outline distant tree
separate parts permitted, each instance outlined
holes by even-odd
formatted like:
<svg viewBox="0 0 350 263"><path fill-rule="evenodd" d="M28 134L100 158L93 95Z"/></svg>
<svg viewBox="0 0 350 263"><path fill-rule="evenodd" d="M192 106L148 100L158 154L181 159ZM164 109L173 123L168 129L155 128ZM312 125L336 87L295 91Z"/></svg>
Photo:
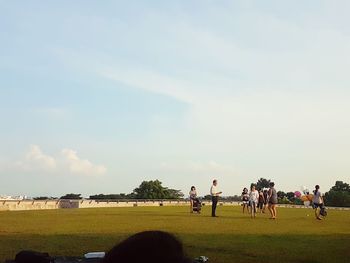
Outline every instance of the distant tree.
<svg viewBox="0 0 350 263"><path fill-rule="evenodd" d="M287 196L282 197L284 198L278 198L278 203L281 204L290 204L291 202L287 197Z"/></svg>
<svg viewBox="0 0 350 263"><path fill-rule="evenodd" d="M140 185L139 187L135 188L133 192L136 199L176 199L184 197L180 190L171 189L162 186L162 181L161 183L158 179L153 181L143 181Z"/></svg>
<svg viewBox="0 0 350 263"><path fill-rule="evenodd" d="M330 191L325 194L325 201L326 205L340 207L350 207L350 185L341 181L336 181L335 186L333 186L330 190Z"/></svg>
<svg viewBox="0 0 350 263"><path fill-rule="evenodd" d="M38 197L34 197L33 200L47 200L50 198L46 196L40 196Z"/></svg>
<svg viewBox="0 0 350 263"><path fill-rule="evenodd" d="M269 188L269 183L270 185L271 180L268 180L264 178L260 178L257 182L256 185L258 189Z"/></svg>
<svg viewBox="0 0 350 263"><path fill-rule="evenodd" d="M223 200L228 201L241 201L241 196L235 195L233 196L226 196L222 197Z"/></svg>
<svg viewBox="0 0 350 263"><path fill-rule="evenodd" d="M346 192L350 193L350 185L347 183L342 182L344 181L336 181L335 185L329 190L334 191L336 191L341 192L339 191Z"/></svg>
<svg viewBox="0 0 350 263"><path fill-rule="evenodd" d="M33 200L54 200L59 198L56 197L50 197L44 196L40 196L38 197L34 197Z"/></svg>
<svg viewBox="0 0 350 263"><path fill-rule="evenodd" d="M211 195L205 195L203 198L203 200L211 200L212 199Z"/></svg>
<svg viewBox="0 0 350 263"><path fill-rule="evenodd" d="M133 195L129 194L122 193L120 194L103 194L93 195L89 196L90 199L97 200L110 200L129 199L133 199L134 197Z"/></svg>
<svg viewBox="0 0 350 263"><path fill-rule="evenodd" d="M60 197L60 199L69 199L71 200L82 199L81 194L77 194L69 193L71 194L67 194L65 195Z"/></svg>
<svg viewBox="0 0 350 263"><path fill-rule="evenodd" d="M295 200L295 194L292 192L288 192L287 191L286 196L288 199L289 200L292 202L296 201Z"/></svg>
<svg viewBox="0 0 350 263"><path fill-rule="evenodd" d="M287 196L285 192L281 191L279 191L277 192L277 196L279 199L283 199Z"/></svg>

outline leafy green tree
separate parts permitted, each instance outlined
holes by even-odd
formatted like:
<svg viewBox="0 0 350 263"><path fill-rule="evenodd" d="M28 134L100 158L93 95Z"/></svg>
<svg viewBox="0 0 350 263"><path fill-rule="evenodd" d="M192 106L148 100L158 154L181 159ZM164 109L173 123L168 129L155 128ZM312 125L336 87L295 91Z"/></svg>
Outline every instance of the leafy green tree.
<svg viewBox="0 0 350 263"><path fill-rule="evenodd" d="M210 195L205 195L203 198L203 200L211 200L212 198L212 196Z"/></svg>
<svg viewBox="0 0 350 263"><path fill-rule="evenodd" d="M270 185L271 180L268 180L264 178L260 178L257 182L256 185L257 189L269 188L269 183Z"/></svg>
<svg viewBox="0 0 350 263"><path fill-rule="evenodd" d="M55 197L52 197L44 196L40 196L38 197L34 197L33 200L55 200L59 198Z"/></svg>
<svg viewBox="0 0 350 263"><path fill-rule="evenodd" d="M120 194L103 194L93 195L89 196L90 199L97 200L108 200L125 199L133 199L134 197L134 195L132 194L128 194L122 193Z"/></svg>
<svg viewBox="0 0 350 263"><path fill-rule="evenodd" d="M153 180L155 181L150 180L152 181L143 181L140 185L139 187L135 188L133 192L135 196L136 199L176 199L184 197L180 190L171 189L162 186L162 182L158 180Z"/></svg>
<svg viewBox="0 0 350 263"><path fill-rule="evenodd" d="M286 197L286 193L282 191L278 191L277 193L277 197L280 199L284 199Z"/></svg>
<svg viewBox="0 0 350 263"><path fill-rule="evenodd" d="M82 199L81 194L77 194L69 193L71 194L67 194L65 195L60 197L60 199L67 199L74 200L79 199L77 200Z"/></svg>
<svg viewBox="0 0 350 263"><path fill-rule="evenodd" d="M329 190L334 191L339 191L337 192L341 191L350 193L350 185L346 183L345 183L342 181L336 181L335 186L334 186Z"/></svg>
<svg viewBox="0 0 350 263"><path fill-rule="evenodd" d="M325 194L325 201L326 205L340 207L350 207L350 185L341 181L336 181L335 186L333 186L330 190L330 191Z"/></svg>
<svg viewBox="0 0 350 263"><path fill-rule="evenodd" d="M295 202L295 194L292 192L288 192L286 193L286 197L287 197L289 201L294 202Z"/></svg>

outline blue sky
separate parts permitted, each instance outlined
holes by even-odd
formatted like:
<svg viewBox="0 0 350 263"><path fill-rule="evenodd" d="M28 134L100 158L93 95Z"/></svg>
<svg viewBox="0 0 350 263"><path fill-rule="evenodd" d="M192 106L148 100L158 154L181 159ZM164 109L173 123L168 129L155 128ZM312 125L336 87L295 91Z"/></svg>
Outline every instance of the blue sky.
<svg viewBox="0 0 350 263"><path fill-rule="evenodd" d="M70 192L88 194L130 192L143 180L159 179L167 186L188 192L191 185L196 185L201 195L208 194L212 179L217 178L225 195L239 194L242 188L262 177L274 180L278 189L288 191L299 190L302 185L311 188L317 183L326 191L338 180L350 181L350 88L350 33L348 12L350 5L348 1L130 1L63 1L55 2L29 1L0 1L0 180L0 194L52 195L57 196Z"/></svg>

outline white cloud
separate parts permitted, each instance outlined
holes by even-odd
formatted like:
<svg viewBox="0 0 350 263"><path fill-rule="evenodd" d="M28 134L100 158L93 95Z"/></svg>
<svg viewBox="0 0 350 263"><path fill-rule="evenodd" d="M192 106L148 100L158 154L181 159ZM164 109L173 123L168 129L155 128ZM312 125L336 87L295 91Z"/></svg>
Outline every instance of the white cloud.
<svg viewBox="0 0 350 263"><path fill-rule="evenodd" d="M37 145L31 145L29 150L25 157L24 161L18 163L19 165L25 169L32 170L52 170L56 169L57 165L55 158L42 152L41 148Z"/></svg>
<svg viewBox="0 0 350 263"><path fill-rule="evenodd" d="M68 149L63 149L60 156L55 157L45 154L38 145L31 145L29 150L26 155L24 159L15 163L15 168L20 169L26 171L30 171L62 174L67 172L71 174L84 175L101 175L105 174L107 170L105 166L101 165L96 165L89 161L85 159L81 159L74 150Z"/></svg>
<svg viewBox="0 0 350 263"><path fill-rule="evenodd" d="M64 158L65 163L68 165L68 168L70 172L75 174L92 175L101 175L106 173L106 167L102 165L96 165L92 163L88 160L86 160L79 158L76 151L69 149L63 149L62 151L62 155Z"/></svg>

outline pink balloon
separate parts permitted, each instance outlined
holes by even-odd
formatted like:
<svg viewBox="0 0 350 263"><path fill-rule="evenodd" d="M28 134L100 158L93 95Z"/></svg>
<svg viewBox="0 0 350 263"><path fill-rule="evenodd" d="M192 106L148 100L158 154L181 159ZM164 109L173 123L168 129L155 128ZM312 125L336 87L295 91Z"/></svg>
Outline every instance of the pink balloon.
<svg viewBox="0 0 350 263"><path fill-rule="evenodd" d="M294 193L295 197L300 198L302 194L300 193L302 192L297 191L295 192Z"/></svg>

